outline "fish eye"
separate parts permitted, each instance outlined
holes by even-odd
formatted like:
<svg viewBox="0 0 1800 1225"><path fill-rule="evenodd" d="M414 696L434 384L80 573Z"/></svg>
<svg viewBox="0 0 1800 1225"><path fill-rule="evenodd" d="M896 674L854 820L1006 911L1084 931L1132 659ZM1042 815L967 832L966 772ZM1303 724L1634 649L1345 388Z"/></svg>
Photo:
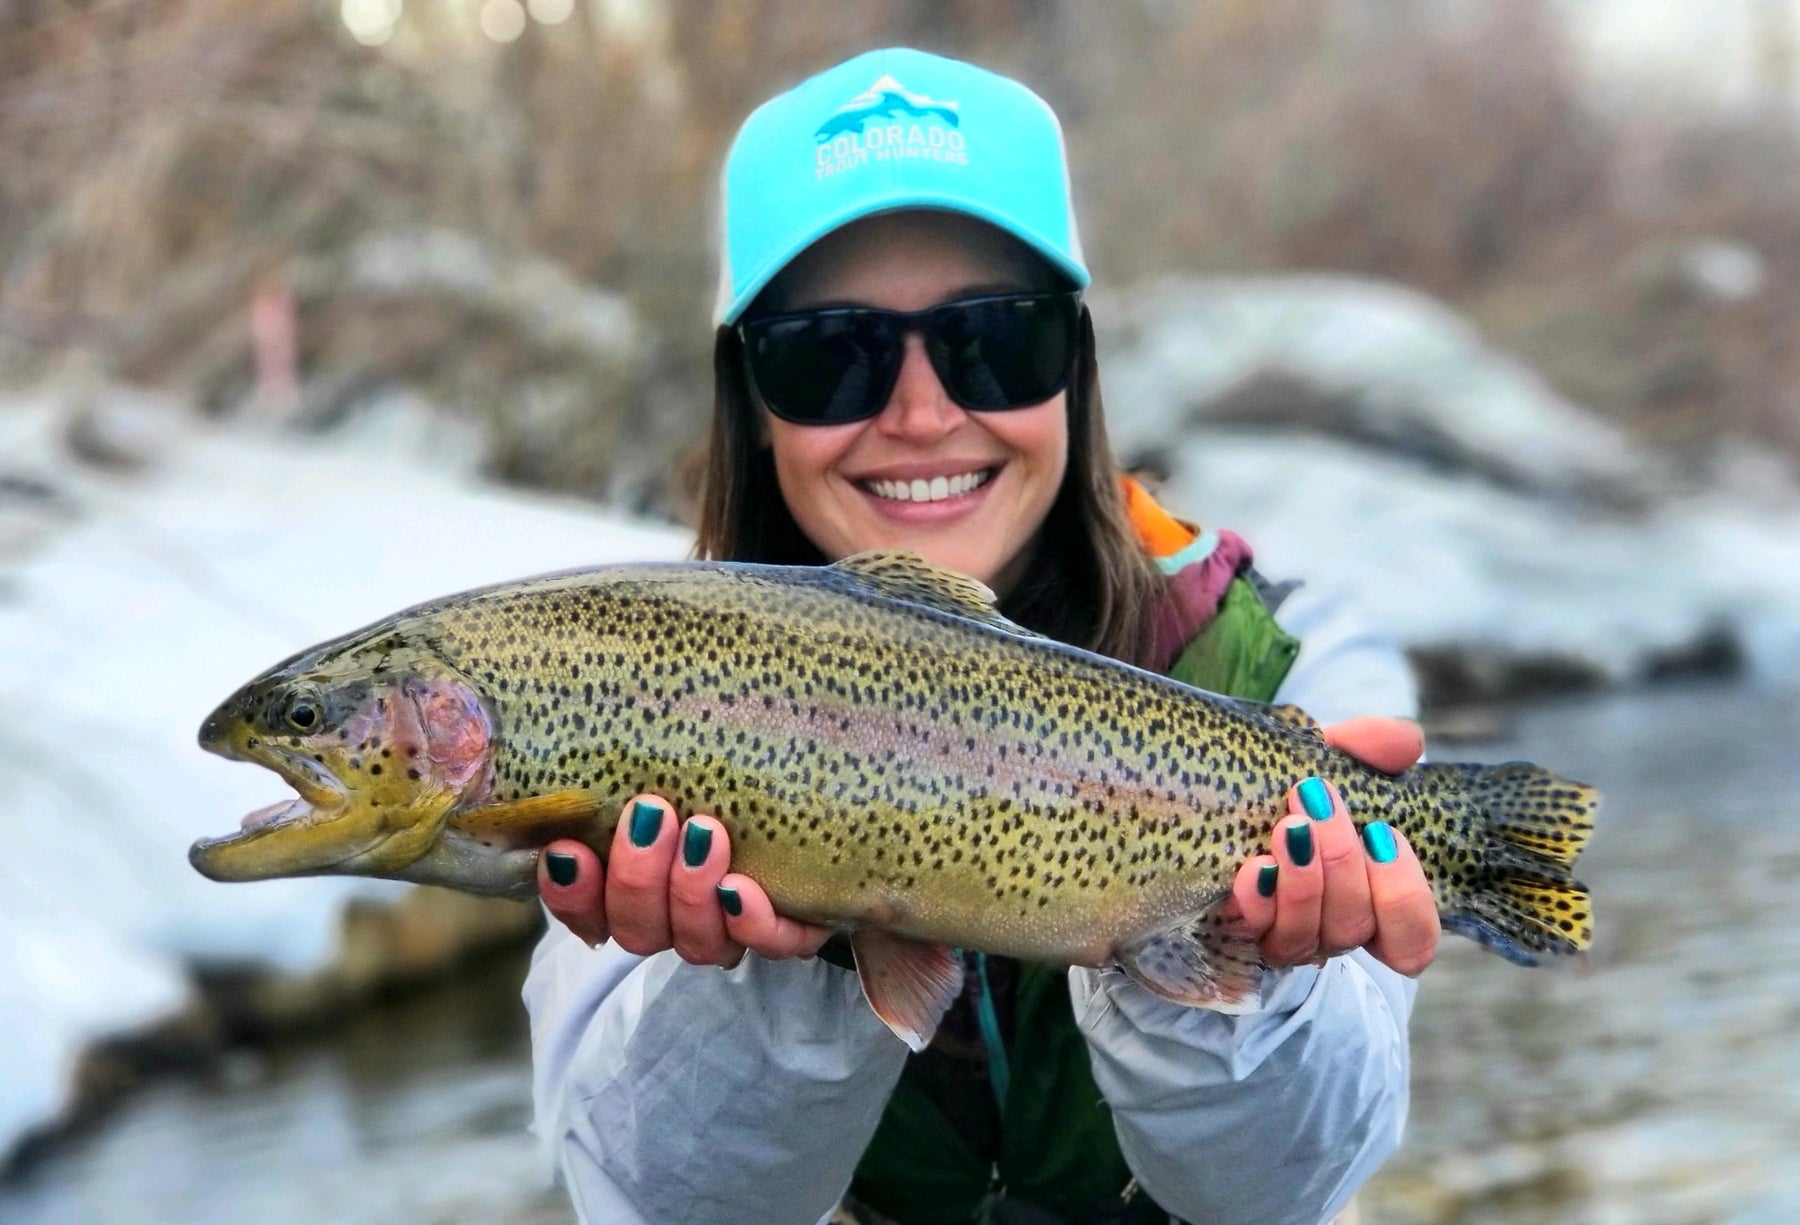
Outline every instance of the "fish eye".
<svg viewBox="0 0 1800 1225"><path fill-rule="evenodd" d="M323 713L317 701L309 695L299 694L290 698L284 713L284 718L289 727L302 732L310 731L316 728L322 720Z"/></svg>

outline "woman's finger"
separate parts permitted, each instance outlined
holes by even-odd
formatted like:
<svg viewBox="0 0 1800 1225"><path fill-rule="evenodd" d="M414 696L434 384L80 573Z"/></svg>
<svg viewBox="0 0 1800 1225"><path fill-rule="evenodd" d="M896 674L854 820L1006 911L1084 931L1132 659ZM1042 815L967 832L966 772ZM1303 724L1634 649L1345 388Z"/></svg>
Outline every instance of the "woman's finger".
<svg viewBox="0 0 1800 1225"><path fill-rule="evenodd" d="M1266 961L1275 966L1302 964L1318 957L1321 904L1323 895L1323 877L1313 827L1317 823L1302 811L1283 819L1274 829L1272 851L1278 867L1275 897L1276 911L1275 921L1259 944Z"/></svg>
<svg viewBox="0 0 1800 1225"><path fill-rule="evenodd" d="M672 936L669 912L669 875L675 859L678 823L665 800L644 794L628 801L616 830L608 862L605 886L606 912L612 939L628 951L647 956L670 947Z"/></svg>
<svg viewBox="0 0 1800 1225"><path fill-rule="evenodd" d="M571 840L557 840L546 845L538 861L537 874L539 893L549 913L591 947L603 943L609 935L603 899L605 873L597 854L584 844Z"/></svg>
<svg viewBox="0 0 1800 1225"><path fill-rule="evenodd" d="M765 892L755 882L740 874L726 874L717 887L718 902L725 916L726 929L734 940L763 957L775 960L814 954L832 934L832 928L813 925L777 915Z"/></svg>
<svg viewBox="0 0 1800 1225"><path fill-rule="evenodd" d="M1410 720L1373 716L1365 716L1346 720L1324 727L1321 732L1327 743L1376 770L1388 773L1399 773L1416 763L1424 752L1424 736L1420 725Z"/></svg>
<svg viewBox="0 0 1800 1225"><path fill-rule="evenodd" d="M674 949L685 960L693 964L731 966L741 960L745 948L728 934L716 886L730 865L729 835L715 817L698 815L689 818L681 827L679 851L669 876L669 910Z"/></svg>
<svg viewBox="0 0 1800 1225"><path fill-rule="evenodd" d="M1371 822L1362 833L1369 854L1367 871L1377 931L1368 948L1377 959L1403 975L1416 976L1432 962L1442 929L1433 893L1414 852L1403 836L1385 822Z"/></svg>
<svg viewBox="0 0 1800 1225"><path fill-rule="evenodd" d="M1243 864L1234 878L1226 922L1228 930L1253 941L1260 941L1274 923L1276 912L1274 897L1279 876L1279 866L1273 855L1258 855Z"/></svg>
<svg viewBox="0 0 1800 1225"><path fill-rule="evenodd" d="M1361 947L1375 935L1376 924L1371 902L1366 853L1356 829L1344 810L1340 794L1328 783L1316 777L1302 781L1290 797L1290 807L1300 807L1313 821L1314 842L1323 877L1317 948L1319 956L1330 956Z"/></svg>

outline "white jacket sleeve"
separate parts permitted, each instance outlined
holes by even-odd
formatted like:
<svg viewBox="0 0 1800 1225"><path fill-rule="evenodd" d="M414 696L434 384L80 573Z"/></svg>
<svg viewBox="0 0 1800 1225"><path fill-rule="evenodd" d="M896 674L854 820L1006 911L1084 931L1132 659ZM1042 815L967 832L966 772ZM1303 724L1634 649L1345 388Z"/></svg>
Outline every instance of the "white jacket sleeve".
<svg viewBox="0 0 1800 1225"><path fill-rule="evenodd" d="M1177 1006L1150 994L1116 971L1070 970L1074 1012L1088 1042L1095 1079L1111 1110L1123 1153L1143 1188L1165 1209L1189 1221L1308 1225L1329 1219L1398 1146L1408 1105L1408 1021L1415 985L1359 951L1333 960L1322 969L1302 967L1266 973L1262 1009L1241 1018ZM1360 628L1340 599L1302 587L1277 612L1277 622L1302 639L1302 649L1277 696L1328 723L1358 714L1413 715L1417 705L1408 669L1396 645Z"/></svg>
<svg viewBox="0 0 1800 1225"><path fill-rule="evenodd" d="M751 955L733 971L687 965L671 952L641 959L610 944L592 951L555 922L536 951L524 989L534 1048L535 1129L583 1221L618 1225L721 1221L807 1223L823 1219L844 1193L902 1068L907 1049L865 1004L856 977L818 960L771 962Z"/></svg>

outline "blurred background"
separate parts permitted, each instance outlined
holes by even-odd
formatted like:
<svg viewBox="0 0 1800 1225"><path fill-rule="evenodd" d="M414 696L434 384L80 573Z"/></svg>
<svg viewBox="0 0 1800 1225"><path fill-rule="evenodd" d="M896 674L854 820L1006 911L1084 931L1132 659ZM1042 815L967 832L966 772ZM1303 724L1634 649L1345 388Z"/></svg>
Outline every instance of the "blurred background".
<svg viewBox="0 0 1800 1225"><path fill-rule="evenodd" d="M268 776L202 756L192 730L229 689L296 648L434 594L565 565L685 554L683 459L707 413L717 164L739 119L761 99L861 49L902 42L969 58L1032 83L1062 115L1071 148L1115 443L1185 514L1244 533L1270 576L1350 587L1416 664L1437 757L1537 759L1603 787L1608 805L1582 873L1597 894L1598 940L1583 965L1525 972L1450 940L1420 987L1408 1141L1360 1199L1375 1222L1789 1222L1800 1218L1800 838L1783 809L1800 788L1800 9L1798 0L1211 0L839 0L135 0L2 0L0 32L0 1030L0 1220L568 1222L529 1136L529 1065L518 993L537 910L400 886L326 879L219 888L188 870L184 848L273 798Z"/></svg>

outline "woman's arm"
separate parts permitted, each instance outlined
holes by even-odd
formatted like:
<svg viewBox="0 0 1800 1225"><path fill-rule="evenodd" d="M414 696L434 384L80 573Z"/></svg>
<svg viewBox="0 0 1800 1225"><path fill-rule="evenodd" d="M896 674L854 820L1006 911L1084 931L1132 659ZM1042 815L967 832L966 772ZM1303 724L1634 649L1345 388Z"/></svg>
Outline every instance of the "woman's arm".
<svg viewBox="0 0 1800 1225"><path fill-rule="evenodd" d="M1262 1009L1241 1018L1176 1006L1151 995L1119 974L1077 968L1070 972L1075 1015L1088 1040L1095 1079L1111 1108L1123 1153L1145 1189L1168 1211L1195 1221L1316 1223L1332 1216L1399 1144L1408 1104L1408 1020L1414 989L1413 981L1361 951L1332 958L1321 968L1302 966L1266 972ZM1287 598L1276 619L1304 644L1276 700L1296 704L1326 723L1365 713L1411 717L1416 705L1410 674L1396 646L1359 628L1340 601L1302 589Z"/></svg>
<svg viewBox="0 0 1800 1225"><path fill-rule="evenodd" d="M523 992L532 1023L536 1129L583 1220L598 1222L732 1221L809 1223L824 1217L845 1190L903 1065L907 1048L868 1009L855 976L804 956L830 933L776 916L759 886L727 870L731 853L723 826L703 815L678 823L659 799L642 797L628 806L606 866L584 845L561 841L540 871L540 891L557 921L539 945ZM730 908L721 905L721 885L733 897Z"/></svg>

